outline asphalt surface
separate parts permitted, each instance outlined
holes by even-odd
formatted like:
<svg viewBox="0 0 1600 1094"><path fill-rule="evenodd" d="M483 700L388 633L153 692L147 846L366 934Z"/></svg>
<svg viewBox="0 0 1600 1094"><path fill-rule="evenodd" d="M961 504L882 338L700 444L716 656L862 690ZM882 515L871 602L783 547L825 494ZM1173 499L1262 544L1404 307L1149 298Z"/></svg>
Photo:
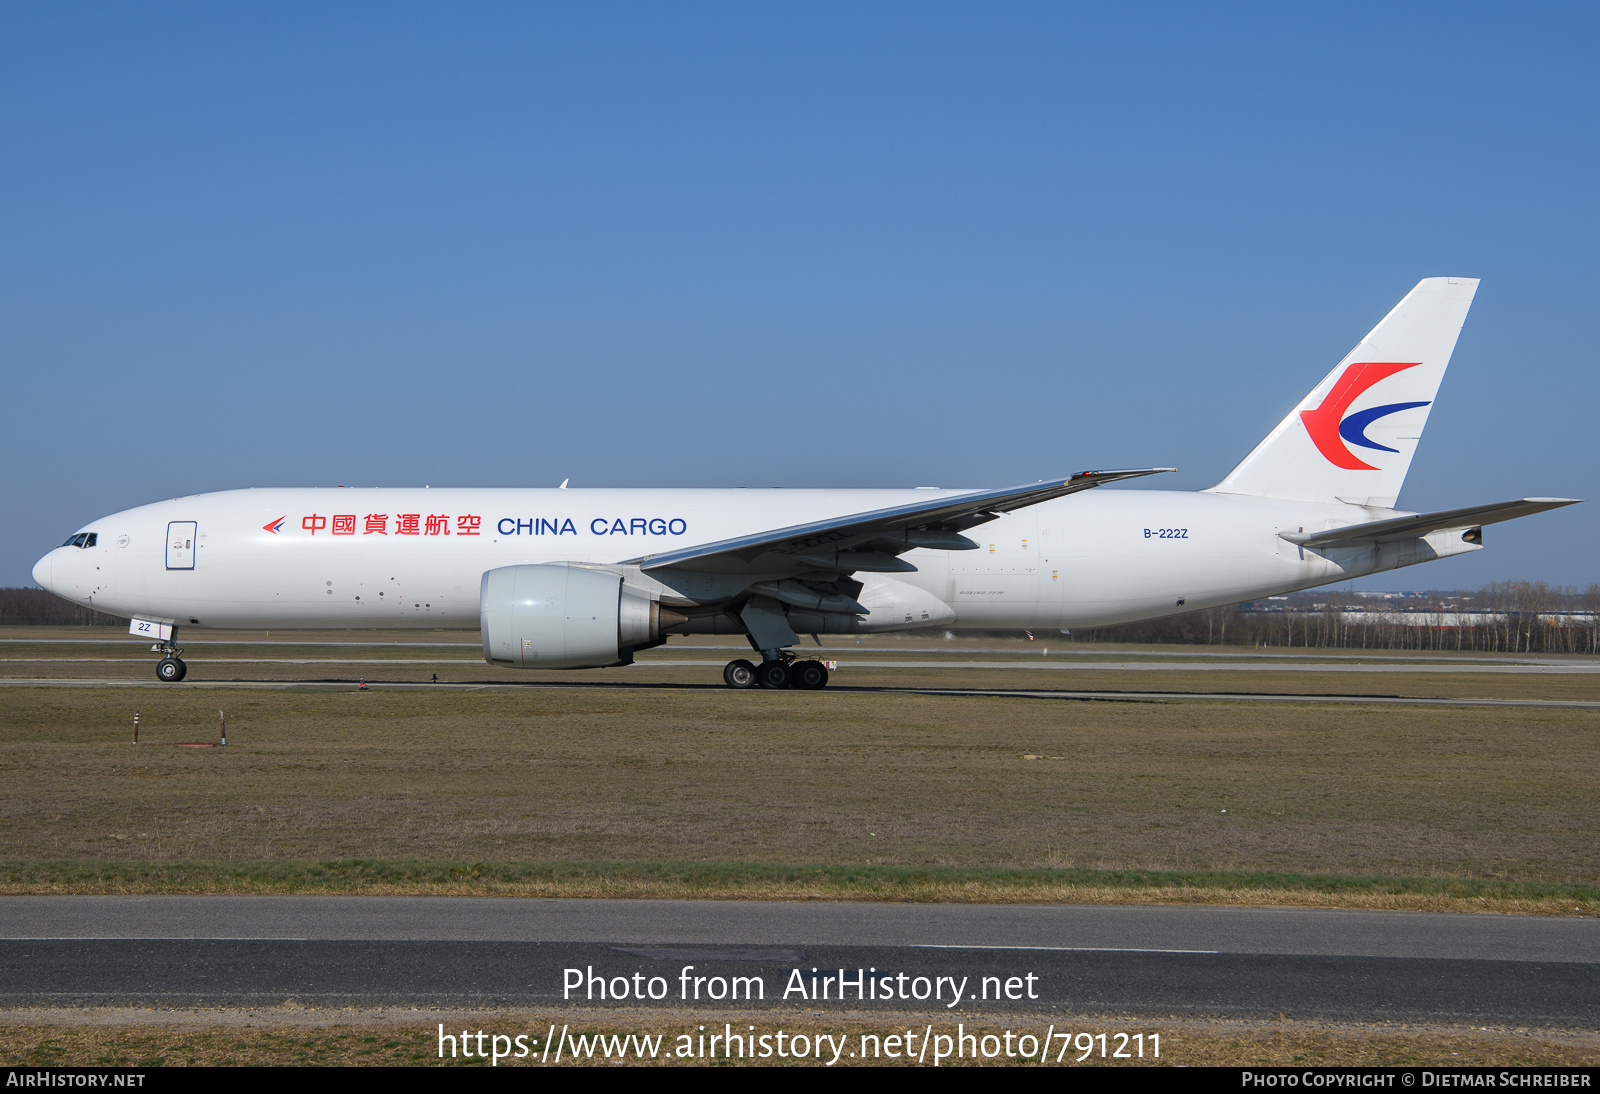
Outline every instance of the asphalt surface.
<svg viewBox="0 0 1600 1094"><path fill-rule="evenodd" d="M607 1004L721 1007L715 978L758 977L765 991L758 1005L814 1005L812 969L836 1006L839 969L852 981L860 968L893 978L893 998L846 999L861 1008L1070 1013L1508 1022L1589 1027L1600 1021L1600 919L1283 909L329 897L0 897L0 1002L7 1006L272 1004L292 999L308 1004L523 1005L596 1001L589 977L644 986L658 976L662 1000L605 997ZM679 996L705 976L699 1000ZM955 984L965 982L962 1000L952 1007Z"/></svg>
<svg viewBox="0 0 1600 1094"><path fill-rule="evenodd" d="M1366 663L1338 660L1196 662L1058 661L1042 658L1023 660L884 660L853 657L840 662L844 667L912 669L1018 669L1053 672L1126 672L1130 673L1171 672L1334 673L1427 675L1448 674L1511 674L1588 675L1600 673L1600 662L1570 662L1539 664L1437 661L1401 663ZM722 667L726 661L649 658L636 662L642 666Z"/></svg>

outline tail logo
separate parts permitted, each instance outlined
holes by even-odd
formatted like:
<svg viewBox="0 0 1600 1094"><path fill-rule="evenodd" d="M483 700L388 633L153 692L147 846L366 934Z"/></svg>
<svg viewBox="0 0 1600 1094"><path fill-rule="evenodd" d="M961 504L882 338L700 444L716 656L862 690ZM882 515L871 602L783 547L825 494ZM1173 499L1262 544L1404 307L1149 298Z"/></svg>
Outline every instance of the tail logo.
<svg viewBox="0 0 1600 1094"><path fill-rule="evenodd" d="M1368 439L1365 431L1377 420L1400 411L1429 405L1429 401L1397 403L1373 407L1346 416L1350 404L1363 393L1381 381L1421 362L1401 363L1359 362L1348 367L1317 408L1301 412L1301 418L1310 437L1323 456L1336 466L1347 470L1378 470L1357 456L1343 442L1378 451L1391 452L1399 451Z"/></svg>

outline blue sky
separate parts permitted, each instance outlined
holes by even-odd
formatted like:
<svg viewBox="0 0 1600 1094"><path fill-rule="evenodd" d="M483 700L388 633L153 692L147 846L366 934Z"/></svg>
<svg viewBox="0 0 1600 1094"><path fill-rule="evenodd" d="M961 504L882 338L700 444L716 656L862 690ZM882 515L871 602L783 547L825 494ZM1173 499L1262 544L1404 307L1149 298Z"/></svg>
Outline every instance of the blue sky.
<svg viewBox="0 0 1600 1094"><path fill-rule="evenodd" d="M1440 273L1484 279L1400 503L1425 510L1531 495L1595 496L1598 10L1588 5L569 4L273 5L5 5L0 14L0 362L8 400L0 584L26 584L32 561L87 519L166 496L253 485L514 485L991 486L1092 467L1177 465L1164 487L1213 484L1417 281ZM1600 504L1492 528L1486 552L1364 582L1362 587L1455 587L1514 577L1580 585L1599 579Z"/></svg>

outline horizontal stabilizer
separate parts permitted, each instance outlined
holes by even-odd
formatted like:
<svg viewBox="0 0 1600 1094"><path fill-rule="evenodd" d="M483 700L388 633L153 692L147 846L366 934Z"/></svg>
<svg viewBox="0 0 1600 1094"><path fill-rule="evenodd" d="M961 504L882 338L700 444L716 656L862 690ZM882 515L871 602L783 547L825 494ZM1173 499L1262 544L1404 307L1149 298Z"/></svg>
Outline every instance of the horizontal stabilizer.
<svg viewBox="0 0 1600 1094"><path fill-rule="evenodd" d="M1364 544L1382 541L1416 538L1437 530L1477 527L1578 503L1579 499L1541 498L1527 498L1506 502L1421 514L1403 516L1313 533L1280 532L1280 537L1299 546L1317 548Z"/></svg>

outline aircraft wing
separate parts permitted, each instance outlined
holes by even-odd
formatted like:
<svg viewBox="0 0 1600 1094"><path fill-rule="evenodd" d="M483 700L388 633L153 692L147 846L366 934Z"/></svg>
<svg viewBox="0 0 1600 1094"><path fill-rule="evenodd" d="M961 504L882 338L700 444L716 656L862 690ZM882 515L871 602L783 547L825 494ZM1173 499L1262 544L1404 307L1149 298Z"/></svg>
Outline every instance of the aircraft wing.
<svg viewBox="0 0 1600 1094"><path fill-rule="evenodd" d="M1176 470L1172 468L1084 471L1064 480L1052 480L1018 487L931 498L926 502L857 513L627 560L647 571L672 567L703 572L764 573L818 569L846 572L909 572L916 568L896 556L917 547L951 550L973 549L978 545L959 532L997 518L1000 514L1116 481Z"/></svg>
<svg viewBox="0 0 1600 1094"><path fill-rule="evenodd" d="M1579 499L1541 498L1527 498L1506 502L1391 518L1313 533L1279 533L1281 538L1298 545L1315 548L1365 544L1379 541L1416 538L1441 529L1474 527L1508 520L1577 503Z"/></svg>

